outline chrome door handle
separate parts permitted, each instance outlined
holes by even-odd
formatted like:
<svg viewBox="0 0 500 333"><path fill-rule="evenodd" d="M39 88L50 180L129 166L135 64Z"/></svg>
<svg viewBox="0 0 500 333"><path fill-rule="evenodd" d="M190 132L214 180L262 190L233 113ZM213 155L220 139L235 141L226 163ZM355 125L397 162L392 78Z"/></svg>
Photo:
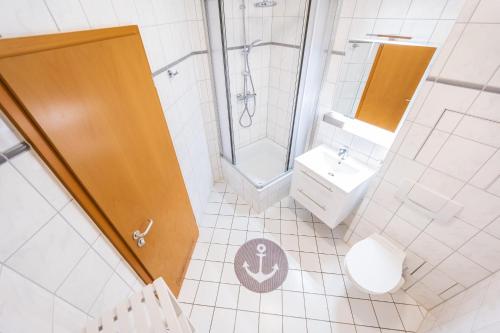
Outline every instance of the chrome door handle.
<svg viewBox="0 0 500 333"><path fill-rule="evenodd" d="M151 219L148 219L148 225L145 230L145 231L141 233L140 230L135 230L133 233L133 239L137 241L137 243L138 247L142 247L145 245L146 241L145 242L145 237L150 231L154 223L155 222Z"/></svg>

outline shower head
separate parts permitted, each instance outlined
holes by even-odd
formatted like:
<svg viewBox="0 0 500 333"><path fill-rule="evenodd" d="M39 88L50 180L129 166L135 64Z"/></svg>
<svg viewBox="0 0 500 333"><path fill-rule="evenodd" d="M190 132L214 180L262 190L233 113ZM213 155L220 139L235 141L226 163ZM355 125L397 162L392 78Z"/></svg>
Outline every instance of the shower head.
<svg viewBox="0 0 500 333"><path fill-rule="evenodd" d="M257 2L253 5L256 7L259 7L263 8L268 7L272 7L277 5L277 3L276 1L264 0L263 1Z"/></svg>

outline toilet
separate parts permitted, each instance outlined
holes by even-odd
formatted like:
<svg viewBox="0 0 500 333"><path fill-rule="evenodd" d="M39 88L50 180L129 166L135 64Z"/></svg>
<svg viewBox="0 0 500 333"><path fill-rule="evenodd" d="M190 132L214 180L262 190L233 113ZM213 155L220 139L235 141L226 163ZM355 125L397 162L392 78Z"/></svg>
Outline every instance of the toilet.
<svg viewBox="0 0 500 333"><path fill-rule="evenodd" d="M374 234L353 245L346 255L344 264L346 272L353 284L362 291L371 294L380 294L397 291L403 285L405 281L402 275L403 271L403 263L406 255L404 251L394 244L379 234Z"/></svg>

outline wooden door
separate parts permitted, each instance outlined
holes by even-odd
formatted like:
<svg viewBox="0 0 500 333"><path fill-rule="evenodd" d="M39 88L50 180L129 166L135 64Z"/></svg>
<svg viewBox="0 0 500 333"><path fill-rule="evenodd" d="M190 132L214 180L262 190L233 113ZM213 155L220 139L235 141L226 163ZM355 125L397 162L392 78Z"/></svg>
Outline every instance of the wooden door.
<svg viewBox="0 0 500 333"><path fill-rule="evenodd" d="M154 84L137 27L125 27L92 31L5 40L0 40L0 73L4 86L10 97L22 111L22 115L6 102L8 98L0 99L6 113L78 199L80 190L88 195L89 200L79 200L84 209L92 216L94 210L98 210L102 216L96 219L99 225L109 223L112 227L102 229L114 243L125 243L123 253L134 266L140 265L145 272L142 276L147 281L162 276L175 293L179 291L198 233L192 210ZM153 219L154 223L143 247L138 246L132 235L135 230L144 231L149 219ZM64 171L75 178L77 185L71 185L63 175ZM46 148L51 148L54 157L43 156ZM22 116L28 119L31 125L25 125Z"/></svg>
<svg viewBox="0 0 500 333"><path fill-rule="evenodd" d="M355 118L391 131L395 131L435 51L433 47L381 44L379 48L361 99Z"/></svg>

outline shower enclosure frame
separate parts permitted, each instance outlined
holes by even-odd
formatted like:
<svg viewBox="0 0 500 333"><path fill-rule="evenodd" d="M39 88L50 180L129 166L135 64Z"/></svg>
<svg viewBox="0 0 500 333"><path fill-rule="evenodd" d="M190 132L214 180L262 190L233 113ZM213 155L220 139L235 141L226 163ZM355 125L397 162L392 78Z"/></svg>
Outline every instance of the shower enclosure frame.
<svg viewBox="0 0 500 333"><path fill-rule="evenodd" d="M235 119L233 116L233 106L231 100L231 81L229 75L229 68L228 51L236 49L234 47L228 48L227 44L224 5L224 0L204 0L205 20L207 23L208 55L211 66L210 70L212 78L215 78L214 67L214 60L222 63L224 75L223 74L224 82L223 87L219 86L219 90L225 90L224 98L225 102L221 101L222 96L218 92L217 85L222 85L214 79L213 91L216 101L216 105L221 106L223 105L226 110L220 110L216 113L219 135L218 139L221 149L221 158L229 162L238 172L242 176L248 181L254 185L256 189L261 189L283 177L290 173L293 165L292 148L294 145L295 125L297 118L299 95L302 93L301 88L301 84L305 53L308 35L308 30L310 22L311 8L313 0L305 0L304 16L301 35L296 77L294 86L293 97L293 105L290 120L290 129L288 135L288 143L282 172L274 177L261 184L257 184L254 180L238 168L237 163L237 156L235 148L234 131L233 127ZM219 33L212 31L208 25L208 15L209 11L215 8L209 8L209 2L217 3L217 27L213 30L218 30ZM222 133L226 129L221 124L226 118L228 122L226 140L229 138L229 143L230 149L228 149L228 142L225 142ZM214 53L218 53L222 51L221 58L216 60ZM213 47L218 44L221 46L221 49ZM260 45L272 44L265 42ZM221 111L222 115L225 119L221 119Z"/></svg>

